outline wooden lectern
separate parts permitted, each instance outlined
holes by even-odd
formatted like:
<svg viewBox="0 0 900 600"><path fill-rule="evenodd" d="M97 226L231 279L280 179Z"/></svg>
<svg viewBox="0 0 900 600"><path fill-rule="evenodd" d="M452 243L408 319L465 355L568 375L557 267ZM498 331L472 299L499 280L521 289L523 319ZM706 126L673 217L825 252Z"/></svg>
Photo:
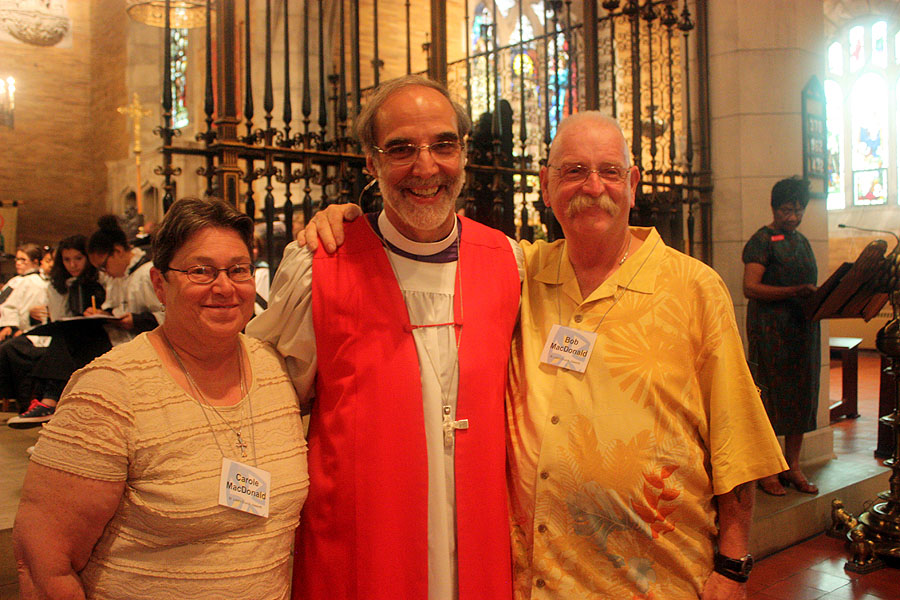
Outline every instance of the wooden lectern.
<svg viewBox="0 0 900 600"><path fill-rule="evenodd" d="M887 243L883 240L876 240L866 246L855 262L842 264L818 289L808 300L804 307L805 316L813 320L829 318L861 318L868 321L875 317L889 300L891 290L898 288L897 267L900 256L900 244L886 257ZM891 413L897 402L895 387L890 376L883 376L880 387L879 416ZM879 423L878 430L878 447L875 453L880 459L892 455L893 449L891 428Z"/></svg>
<svg viewBox="0 0 900 600"><path fill-rule="evenodd" d="M888 287L880 285L883 280L891 278L889 264L894 261L884 260L887 244L884 240L877 240L868 244L854 263L843 263L818 289L808 300L804 306L804 312L808 318L815 321L827 318L862 318L867 322L876 316L889 299Z"/></svg>

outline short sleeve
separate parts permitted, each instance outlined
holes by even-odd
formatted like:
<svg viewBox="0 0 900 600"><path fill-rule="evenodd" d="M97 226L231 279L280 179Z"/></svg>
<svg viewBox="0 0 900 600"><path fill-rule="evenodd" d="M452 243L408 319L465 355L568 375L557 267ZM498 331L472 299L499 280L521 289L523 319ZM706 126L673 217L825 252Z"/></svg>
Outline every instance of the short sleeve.
<svg viewBox="0 0 900 600"><path fill-rule="evenodd" d="M749 239L743 250L742 258L743 264L754 263L760 264L767 266L770 261L770 253L769 244L763 232L759 231Z"/></svg>
<svg viewBox="0 0 900 600"><path fill-rule="evenodd" d="M130 387L123 373L107 366L90 366L72 375L52 420L45 425L31 460L44 466L91 479L116 482L128 480L129 458L133 448L134 417L127 397Z"/></svg>
<svg viewBox="0 0 900 600"><path fill-rule="evenodd" d="M708 441L714 494L720 495L728 492L738 485L780 472L788 468L748 368L730 297L724 284L717 275L702 286L703 295L698 305L701 312L703 350L699 354L700 360L698 376L708 415Z"/></svg>

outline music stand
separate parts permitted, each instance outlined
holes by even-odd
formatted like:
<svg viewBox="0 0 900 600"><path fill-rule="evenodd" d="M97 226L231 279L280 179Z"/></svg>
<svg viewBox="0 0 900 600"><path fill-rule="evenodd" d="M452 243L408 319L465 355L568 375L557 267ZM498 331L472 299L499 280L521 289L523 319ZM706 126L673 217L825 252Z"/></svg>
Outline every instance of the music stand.
<svg viewBox="0 0 900 600"><path fill-rule="evenodd" d="M897 252L897 247L886 260L884 255L888 244L883 240L877 240L868 244L863 250L856 261L852 263L843 263L804 304L805 317L813 321L829 318L862 318L867 322L876 316L889 299L889 289L886 283L890 280L893 255Z"/></svg>

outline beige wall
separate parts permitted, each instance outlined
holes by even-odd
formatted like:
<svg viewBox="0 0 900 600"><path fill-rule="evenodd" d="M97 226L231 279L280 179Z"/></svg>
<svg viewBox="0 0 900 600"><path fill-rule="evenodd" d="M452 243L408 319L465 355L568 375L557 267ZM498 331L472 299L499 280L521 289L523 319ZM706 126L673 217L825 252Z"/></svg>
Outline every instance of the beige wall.
<svg viewBox="0 0 900 600"><path fill-rule="evenodd" d="M101 124L111 120L112 95L123 73L115 56L122 53L117 44L118 37L116 13L122 11L115 0L68 1L68 15L71 21L71 37L58 46L42 47L15 41L0 41L0 74L15 76L17 83L15 129L0 128L0 200L5 202L19 201L18 241L54 243L64 236L91 230L102 207L105 184L104 159L123 148Z"/></svg>

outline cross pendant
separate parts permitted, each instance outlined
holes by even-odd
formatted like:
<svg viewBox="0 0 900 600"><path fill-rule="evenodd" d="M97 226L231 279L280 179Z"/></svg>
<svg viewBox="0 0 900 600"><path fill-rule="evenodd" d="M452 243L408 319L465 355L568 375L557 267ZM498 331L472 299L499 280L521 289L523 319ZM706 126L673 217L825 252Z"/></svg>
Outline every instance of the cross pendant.
<svg viewBox="0 0 900 600"><path fill-rule="evenodd" d="M451 407L448 405L444 405L442 412L442 423L444 431L444 440L445 446L449 447L453 445L454 439L454 430L461 430L468 429L469 424L467 419L457 420L451 420Z"/></svg>
<svg viewBox="0 0 900 600"><path fill-rule="evenodd" d="M236 433L237 440L235 445L240 451L242 457L247 457L246 449L248 445L243 441L241 433Z"/></svg>

